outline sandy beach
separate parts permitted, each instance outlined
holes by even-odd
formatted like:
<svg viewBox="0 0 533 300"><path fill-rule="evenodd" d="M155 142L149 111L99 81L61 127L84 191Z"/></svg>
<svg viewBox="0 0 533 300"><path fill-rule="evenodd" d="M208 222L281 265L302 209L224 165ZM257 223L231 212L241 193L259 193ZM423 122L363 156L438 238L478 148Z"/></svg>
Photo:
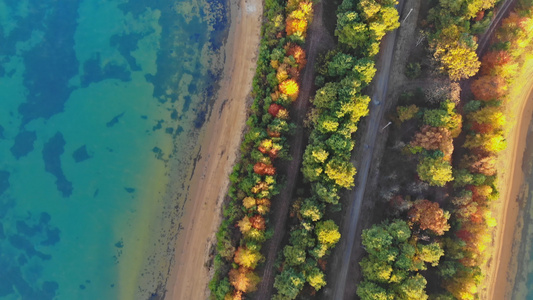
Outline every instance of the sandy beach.
<svg viewBox="0 0 533 300"><path fill-rule="evenodd" d="M499 155L498 170L504 170L499 172L500 199L493 213L498 222L498 226L496 231L491 258L486 270L486 286L480 293L480 299L511 299L518 263L517 255L520 241L515 238L521 236L519 223L520 203L517 201L523 188L524 180L524 174L522 168L523 155L526 147L526 138L529 126L532 120L533 104L533 61L529 60L524 67L519 77L515 80L515 84L510 94L512 102L508 108L508 121L511 126L507 137L508 147Z"/></svg>
<svg viewBox="0 0 533 300"><path fill-rule="evenodd" d="M182 228L177 239L175 258L170 278L167 284L165 299L173 300L184 299L207 299L207 286L210 276L207 266L211 246L215 243L215 232L220 222L221 205L228 188L229 174L237 156L246 119L246 108L250 98L251 85L255 69L259 42L262 11L262 2L258 0L230 0L231 20L228 38L225 47L225 61L223 77L219 83L220 87L210 116L200 137L201 150L189 183L188 195L184 210L184 216L180 221Z"/></svg>

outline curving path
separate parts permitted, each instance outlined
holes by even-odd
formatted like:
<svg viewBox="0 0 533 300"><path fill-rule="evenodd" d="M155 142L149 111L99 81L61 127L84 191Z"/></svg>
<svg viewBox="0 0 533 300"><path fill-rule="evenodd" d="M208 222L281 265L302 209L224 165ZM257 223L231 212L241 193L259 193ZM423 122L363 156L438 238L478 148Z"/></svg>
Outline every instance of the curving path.
<svg viewBox="0 0 533 300"><path fill-rule="evenodd" d="M490 41L495 31L500 25L503 18L508 15L510 11L514 6L516 0L506 0L498 10L496 15L494 19L492 20L490 25L483 35L480 39L478 45L477 52L479 57L486 51Z"/></svg>

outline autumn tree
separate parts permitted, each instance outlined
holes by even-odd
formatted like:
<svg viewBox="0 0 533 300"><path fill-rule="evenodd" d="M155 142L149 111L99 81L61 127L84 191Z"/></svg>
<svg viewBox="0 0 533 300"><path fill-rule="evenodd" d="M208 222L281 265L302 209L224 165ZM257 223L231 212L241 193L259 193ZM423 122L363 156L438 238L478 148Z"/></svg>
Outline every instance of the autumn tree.
<svg viewBox="0 0 533 300"><path fill-rule="evenodd" d="M507 64L513 61L513 59L509 52L508 52L504 50L498 50L494 51L490 51L485 54L482 58L482 68L485 68L490 69L499 66ZM485 74L483 75L487 75L489 74Z"/></svg>
<svg viewBox="0 0 533 300"><path fill-rule="evenodd" d="M477 43L474 42L471 36L465 35L462 33L463 29L455 25L450 25L441 31L433 46L435 50L434 57L440 64L439 70L447 74L452 81L456 81L468 78L476 74L479 69L481 64L475 51L477 47Z"/></svg>
<svg viewBox="0 0 533 300"><path fill-rule="evenodd" d="M427 150L440 150L444 155L444 159L448 161L451 159L451 155L453 151L453 140L449 130L443 127L432 127L428 125L424 125L419 132L416 133L413 139L410 144L413 147L421 147Z"/></svg>
<svg viewBox="0 0 533 300"><path fill-rule="evenodd" d="M287 35L296 35L305 36L305 32L307 31L308 23L306 19L287 18L286 25L286 29Z"/></svg>
<svg viewBox="0 0 533 300"><path fill-rule="evenodd" d="M264 215L270 211L270 208L271 204L270 200L266 198L261 198L263 199L259 199L256 201L257 205L257 212L261 214L262 215Z"/></svg>
<svg viewBox="0 0 533 300"><path fill-rule="evenodd" d="M490 51L482 57L482 66L480 72L481 75L496 75L500 76L504 78L513 78L518 73L520 64L516 61L513 58L509 51L503 50L498 50L494 51Z"/></svg>
<svg viewBox="0 0 533 300"><path fill-rule="evenodd" d="M268 113L274 117L276 117L278 113L282 108L283 110L283 106L280 105L276 103L272 103L269 107L268 109Z"/></svg>
<svg viewBox="0 0 533 300"><path fill-rule="evenodd" d="M497 171L496 168L496 157L493 155L480 155L473 154L471 155L464 155L461 164L467 168L470 172L474 173L478 173L482 174L486 176L490 176L495 175Z"/></svg>
<svg viewBox="0 0 533 300"><path fill-rule="evenodd" d="M367 280L380 283L389 283L393 272L393 267L389 262L381 260L374 256L369 256L363 258L359 264L360 264L363 275Z"/></svg>
<svg viewBox="0 0 533 300"><path fill-rule="evenodd" d="M326 285L325 275L321 270L316 267L310 267L312 268L308 268L305 272L305 278L311 287L318 291L319 290Z"/></svg>
<svg viewBox="0 0 533 300"><path fill-rule="evenodd" d="M359 79L366 85L370 83L372 80L377 70L376 70L374 61L370 59L366 58L361 58L356 61L355 64L352 69L353 72L357 77Z"/></svg>
<svg viewBox="0 0 533 300"><path fill-rule="evenodd" d="M321 219L323 215L323 213L325 209L324 204L320 203L313 198L308 198L303 201L303 202L300 208L300 215L304 218L308 219L314 222L315 222Z"/></svg>
<svg viewBox="0 0 533 300"><path fill-rule="evenodd" d="M254 165L254 172L259 175L271 175L271 176L276 174L276 170L272 165L268 165L264 163L260 162L259 162Z"/></svg>
<svg viewBox="0 0 533 300"><path fill-rule="evenodd" d="M247 268L251 269L255 269L255 268L261 259L263 258L259 251L255 250L248 249L248 248L244 246L240 246L235 253L234 261L241 266Z"/></svg>
<svg viewBox="0 0 533 300"><path fill-rule="evenodd" d="M254 215L253 217L249 218L251 227L252 227L258 230L265 230L266 228L265 218L260 215Z"/></svg>
<svg viewBox="0 0 533 300"><path fill-rule="evenodd" d="M468 115L471 120L479 124L485 124L490 125L491 130L502 129L506 123L506 119L504 113L500 107L490 106L486 106ZM489 133L488 131L484 133Z"/></svg>
<svg viewBox="0 0 533 300"><path fill-rule="evenodd" d="M363 0L358 3L358 7L361 12L362 17L366 20L371 20L375 18L379 12L382 7L382 5L374 0Z"/></svg>
<svg viewBox="0 0 533 300"><path fill-rule="evenodd" d="M430 230L437 235L443 235L445 231L449 231L450 227L448 223L448 220L450 216L449 213L440 208L438 203L424 199L415 201L411 209L409 210L408 215L410 222L418 225L420 229L425 230Z"/></svg>
<svg viewBox="0 0 533 300"><path fill-rule="evenodd" d="M461 271L457 272L456 276L450 280L446 281L444 285L447 290L458 300L470 300L475 299L478 292L478 285L481 280L481 272L470 268L463 268Z"/></svg>
<svg viewBox="0 0 533 300"><path fill-rule="evenodd" d="M471 129L477 133L483 134L487 134L493 132L495 129L493 125L489 123L479 123L474 121L474 122L471 123Z"/></svg>
<svg viewBox="0 0 533 300"><path fill-rule="evenodd" d="M355 167L348 161L343 160L336 158L334 158L327 162L325 167L324 172L329 180L333 181L337 185L341 187L348 188L352 187L355 184L353 179L356 173Z"/></svg>
<svg viewBox="0 0 533 300"><path fill-rule="evenodd" d="M439 60L442 65L440 70L447 73L451 80L456 81L468 78L476 74L480 66L477 55L473 49L460 43L454 43L439 47L435 53L435 57Z"/></svg>
<svg viewBox="0 0 533 300"><path fill-rule="evenodd" d="M444 186L448 182L453 180L452 172L452 168L449 162L445 161L443 158L439 158L425 157L419 163L417 167L418 176L423 180L434 186Z"/></svg>
<svg viewBox="0 0 533 300"><path fill-rule="evenodd" d="M318 129L321 133L325 134L335 132L339 127L340 123L338 119L336 117L326 113L322 113L319 117L317 121L316 129Z"/></svg>
<svg viewBox="0 0 533 300"><path fill-rule="evenodd" d="M507 90L507 85L504 78L499 76L488 75L482 76L472 82L471 89L476 99L486 101L494 100L499 99L504 96Z"/></svg>
<svg viewBox="0 0 533 300"><path fill-rule="evenodd" d="M449 13L452 13L456 15L459 15L466 19L470 19L476 17L479 11L483 11L492 8L496 2L495 0L472 0L466 1L448 0L444 0L440 2L441 7Z"/></svg>
<svg viewBox="0 0 533 300"><path fill-rule="evenodd" d="M241 220L237 222L237 226L238 226L241 232L241 233L245 234L249 232L251 230L252 226L252 225L248 216L244 216Z"/></svg>
<svg viewBox="0 0 533 300"><path fill-rule="evenodd" d="M312 14L312 2L302 1L298 4L298 8L289 13L286 22L286 29L287 35L296 35L301 37L305 37L309 22L310 22Z"/></svg>
<svg viewBox="0 0 533 300"><path fill-rule="evenodd" d="M242 292L247 293L255 291L260 280L259 276L257 276L254 272L242 267L230 270L229 275L231 285L238 291Z"/></svg>
<svg viewBox="0 0 533 300"><path fill-rule="evenodd" d="M434 267L438 265L439 263L440 258L444 255L444 251L439 244L440 243L435 242L434 243L428 244L418 244L417 247L417 258L425 262L430 264ZM449 230L449 225L448 228Z"/></svg>
<svg viewBox="0 0 533 300"><path fill-rule="evenodd" d="M325 245L329 248L333 247L337 243L341 236L338 230L338 227L333 220L328 220L326 221L322 221L317 223L315 229L315 235L316 233L318 243Z"/></svg>
<svg viewBox="0 0 533 300"><path fill-rule="evenodd" d="M506 141L501 132L492 132L494 133L482 134L468 135L464 144L464 147L469 148L480 148L484 150L489 152L496 153L501 151L506 148L507 144Z"/></svg>
<svg viewBox="0 0 533 300"><path fill-rule="evenodd" d="M289 79L284 81L279 84L279 88L282 93L288 95L292 100L296 100L298 96L299 91L299 87L296 81L292 79Z"/></svg>
<svg viewBox="0 0 533 300"><path fill-rule="evenodd" d="M347 12L343 12L337 15L337 25L335 33L341 43L345 44L356 50L363 48L369 43L370 37L370 32L367 24L361 22L357 13L353 11L349 11Z"/></svg>
<svg viewBox="0 0 533 300"><path fill-rule="evenodd" d="M304 50L299 46L295 44L288 44L286 48L287 48L287 55L289 56L293 56L295 60L298 65L298 69L300 70L304 68L307 62L306 59L306 54Z"/></svg>

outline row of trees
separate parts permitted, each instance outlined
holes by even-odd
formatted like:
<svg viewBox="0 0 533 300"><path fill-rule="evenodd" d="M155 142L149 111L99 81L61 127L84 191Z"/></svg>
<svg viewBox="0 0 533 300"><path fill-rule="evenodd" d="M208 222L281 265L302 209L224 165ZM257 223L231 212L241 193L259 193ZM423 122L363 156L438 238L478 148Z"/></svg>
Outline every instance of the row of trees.
<svg viewBox="0 0 533 300"><path fill-rule="evenodd" d="M525 53L531 52L533 44L533 13L528 5L521 4L502 23L501 27L497 33L490 51L483 56L480 74L471 84L471 89L476 100L466 103L464 107L467 135L463 146L466 152L460 160L455 173L453 205L454 233L454 245L446 249L448 265L458 266L455 271L444 273L445 287L456 299L475 299L483 275L480 270L489 258L486 250L490 245L494 233L492 228L496 226L496 221L491 214L491 202L499 198L496 181L497 170L496 166L497 154L506 147L504 133L506 126L505 112L507 103L513 100L508 98L508 90L519 70Z"/></svg>
<svg viewBox="0 0 533 300"><path fill-rule="evenodd" d="M351 0L344 0L338 10L335 34L338 38L339 45L335 50L328 52L319 64L318 73L315 83L320 87L311 101L313 105L307 121L310 128L309 143L304 152L302 171L305 180L310 186L305 197L296 201L294 206L298 220L297 225L291 230L289 242L283 250L283 260L280 273L276 276L274 287L278 290L275 299L294 299L307 283L315 292L326 285L324 272L325 258L341 237L334 220L324 220L326 207L339 205L339 194L342 189L353 187L356 170L350 160L352 150L354 146L352 135L357 129L357 122L368 113L369 98L360 91L370 83L376 71L373 59L374 55L378 53L380 40L387 32L399 26L398 14L394 6L397 1Z"/></svg>
<svg viewBox="0 0 533 300"><path fill-rule="evenodd" d="M278 186L275 163L277 158L288 159L286 135L290 133L292 126L289 122L289 110L292 102L298 97L299 87L299 75L306 63L305 53L300 45L304 42L308 24L312 16L312 3L306 1L290 0L285 6L280 2L268 0L265 4L265 16L268 20L263 26L257 70L253 83L254 101L251 108L251 114L247 122L248 128L241 146L241 158L230 176L231 184L229 191L230 202L226 205L223 212L224 218L217 234L217 252L214 262L215 273L209 287L214 299L241 299L246 293L254 292L260 279L254 270L265 259L261 253L262 244L272 235L267 228L269 223L268 216L273 198L278 192Z"/></svg>

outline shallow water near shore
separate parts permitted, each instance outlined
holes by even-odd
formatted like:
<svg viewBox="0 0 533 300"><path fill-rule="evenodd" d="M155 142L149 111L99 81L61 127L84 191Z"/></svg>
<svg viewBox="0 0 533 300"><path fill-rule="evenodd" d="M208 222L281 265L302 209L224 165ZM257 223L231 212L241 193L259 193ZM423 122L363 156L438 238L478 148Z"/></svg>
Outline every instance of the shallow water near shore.
<svg viewBox="0 0 533 300"><path fill-rule="evenodd" d="M515 279L512 283L514 287L512 290L512 299L519 300L528 300L533 299L533 253L532 249L533 243L533 192L531 188L533 187L533 119L528 128L526 143L526 148L523 154L523 158L521 168L525 175L524 180L519 197L515 200L518 201L521 208L521 212L519 218L519 225L515 234L516 253L517 271ZM528 101L533 101L533 94L530 94Z"/></svg>
<svg viewBox="0 0 533 300"><path fill-rule="evenodd" d="M43 0L0 0L0 188L0 299L88 299L146 299L160 297L169 271L181 204L176 201L198 146L197 135L210 112L210 100L215 93L221 62L220 52L227 30L227 2L194 0L178 1L79 0L65 1Z"/></svg>

